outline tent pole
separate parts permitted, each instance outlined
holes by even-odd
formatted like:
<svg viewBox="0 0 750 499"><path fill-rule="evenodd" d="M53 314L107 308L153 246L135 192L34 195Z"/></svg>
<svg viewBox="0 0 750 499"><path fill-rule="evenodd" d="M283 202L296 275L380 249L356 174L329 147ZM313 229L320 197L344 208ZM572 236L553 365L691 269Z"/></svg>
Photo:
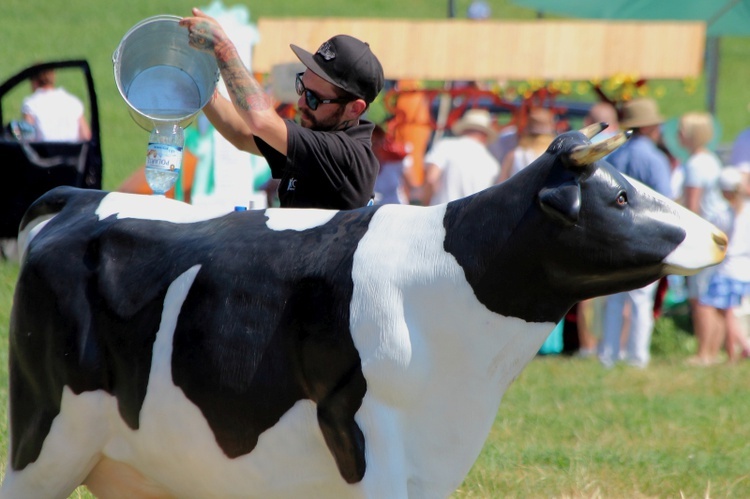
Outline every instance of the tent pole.
<svg viewBox="0 0 750 499"><path fill-rule="evenodd" d="M718 70L720 54L720 38L716 36L709 36L706 40L706 63L707 85L706 106L708 112L714 115L716 110L716 102L718 75Z"/></svg>

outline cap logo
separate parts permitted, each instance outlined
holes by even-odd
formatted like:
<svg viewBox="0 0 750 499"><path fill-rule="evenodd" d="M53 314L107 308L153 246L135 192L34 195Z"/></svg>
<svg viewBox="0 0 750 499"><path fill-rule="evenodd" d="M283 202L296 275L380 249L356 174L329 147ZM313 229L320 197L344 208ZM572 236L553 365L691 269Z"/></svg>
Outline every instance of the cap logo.
<svg viewBox="0 0 750 499"><path fill-rule="evenodd" d="M331 44L327 41L320 46L317 52L319 54L327 61L334 59L336 55Z"/></svg>

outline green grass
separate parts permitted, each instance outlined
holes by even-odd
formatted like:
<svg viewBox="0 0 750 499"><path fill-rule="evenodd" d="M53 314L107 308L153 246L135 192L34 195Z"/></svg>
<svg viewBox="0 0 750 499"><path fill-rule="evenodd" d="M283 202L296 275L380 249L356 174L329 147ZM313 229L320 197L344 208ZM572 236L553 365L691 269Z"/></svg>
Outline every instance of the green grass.
<svg viewBox="0 0 750 499"><path fill-rule="evenodd" d="M747 400L750 363L704 369L686 368L682 360L695 350L695 342L683 317L660 319L653 341L654 362L646 371L618 368L606 372L595 361L552 357L535 359L508 390L481 456L454 497L750 497L750 404ZM125 32L139 20L157 14L188 15L190 7L209 3L180 0L134 0L130 2L92 2L88 0L5 0L0 26L4 41L0 46L0 80L37 61L83 57L91 63L100 107L104 163L104 187L113 190L141 164L147 135L130 118L114 83L111 56ZM432 0L386 1L306 0L258 0L248 3L253 22L262 16L340 16L446 18L448 2ZM733 37L722 40L717 115L723 131L721 142L730 142L739 131L749 125L750 80L750 39ZM18 266L0 261L0 460L3 470L7 448L7 340L9 316ZM651 82L649 87L665 91L660 103L664 114L669 117L705 107L705 80L698 79L695 92L686 92L683 81ZM490 0L495 19L532 19L534 12L512 6L508 0ZM462 17L471 0L456 0L456 14ZM64 80L65 86L76 90L81 82ZM91 497L83 488L71 497ZM592 95L579 95L582 100L592 100ZM25 92L13 97L17 104Z"/></svg>
<svg viewBox="0 0 750 499"><path fill-rule="evenodd" d="M747 465L750 453L747 443L750 427L746 382L750 364L696 370L685 367L679 359L659 358L646 370L619 368L609 371L601 369L596 361L547 357L534 360L507 392L484 450L465 482L453 497L704 497L747 497L750 492L750 472Z"/></svg>

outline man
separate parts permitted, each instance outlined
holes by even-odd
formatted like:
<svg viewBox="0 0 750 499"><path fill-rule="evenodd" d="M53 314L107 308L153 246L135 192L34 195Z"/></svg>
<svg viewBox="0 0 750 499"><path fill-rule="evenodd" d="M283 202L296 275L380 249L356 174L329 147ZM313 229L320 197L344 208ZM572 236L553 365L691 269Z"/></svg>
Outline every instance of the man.
<svg viewBox="0 0 750 499"><path fill-rule="evenodd" d="M601 324L600 318L603 305L606 301L606 297L583 300L577 305L576 318L579 347L577 354L582 357L589 357L596 354L597 338L595 331L602 329L596 326ZM591 142L600 142L617 134L620 128L618 115L614 106L608 102L601 101L592 105L583 120L583 125L587 126L597 123L607 123L608 127L594 137Z"/></svg>
<svg viewBox="0 0 750 499"><path fill-rule="evenodd" d="M379 164L371 148L371 137L375 125L360 118L383 87L384 78L382 66L367 44L351 36L337 35L322 44L314 55L294 45L290 47L307 69L296 77L296 85L301 124L282 119L276 112L272 99L244 66L235 47L217 21L194 8L192 17L183 18L179 23L188 29L190 45L214 55L232 102L216 93L203 110L215 128L237 148L266 157L274 178L280 179L278 194L281 207L338 209L352 209L366 205L372 197Z"/></svg>
<svg viewBox="0 0 750 499"><path fill-rule="evenodd" d="M614 106L608 102L601 101L594 104L589 110L583 121L584 126L603 122L608 124L608 127L594 137L594 141L599 142L613 136L619 132L620 128L617 112Z"/></svg>
<svg viewBox="0 0 750 499"><path fill-rule="evenodd" d="M492 126L492 120L487 110L473 109L466 112L463 117L454 124L451 130L456 137L450 137L437 142L427 154L425 158L425 178L423 203L433 205L449 202L478 192L494 184L500 171L500 165L487 149L487 144L493 140L496 133Z"/></svg>
<svg viewBox="0 0 750 499"><path fill-rule="evenodd" d="M666 197L673 198L668 157L656 146L661 134L660 127L664 120L659 111L655 100L648 98L640 98L624 103L622 111L621 129L633 129L633 136L628 142L606 158L619 171L645 184ZM609 296L605 306L603 326L603 336L599 351L599 359L605 367L612 367L616 361L620 359L620 341L623 322L623 309L627 301L631 304L630 326L625 357L626 362L634 367L645 368L650 360L650 346L654 320L653 310L655 294L658 283L652 283L642 288Z"/></svg>

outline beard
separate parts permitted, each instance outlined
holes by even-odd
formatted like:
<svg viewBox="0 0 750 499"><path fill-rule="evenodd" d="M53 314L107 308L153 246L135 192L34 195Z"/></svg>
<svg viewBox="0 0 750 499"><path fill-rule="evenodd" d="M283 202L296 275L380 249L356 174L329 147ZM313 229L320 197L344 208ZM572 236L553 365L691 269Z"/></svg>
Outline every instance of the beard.
<svg viewBox="0 0 750 499"><path fill-rule="evenodd" d="M345 110L345 106L339 105L336 112L332 115L324 119L318 120L311 114L309 110L305 110L301 111L300 124L304 127L316 131L334 131L338 129L340 125L340 120Z"/></svg>

